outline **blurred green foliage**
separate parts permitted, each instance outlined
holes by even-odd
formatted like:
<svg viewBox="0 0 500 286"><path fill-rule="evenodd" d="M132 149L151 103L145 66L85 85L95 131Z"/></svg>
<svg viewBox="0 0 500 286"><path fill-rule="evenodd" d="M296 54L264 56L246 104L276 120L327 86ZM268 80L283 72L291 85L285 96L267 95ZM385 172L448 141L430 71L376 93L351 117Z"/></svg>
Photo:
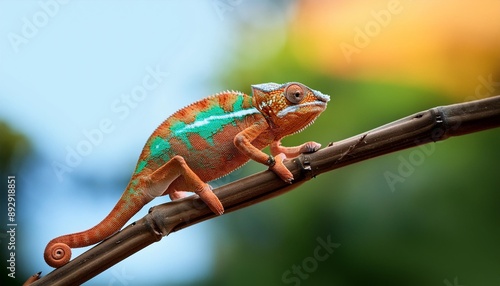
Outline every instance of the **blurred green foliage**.
<svg viewBox="0 0 500 286"><path fill-rule="evenodd" d="M18 171L31 152L31 145L27 137L23 134L9 126L7 123L0 121L0 176L2 179L2 190L7 193L7 181L6 177L9 175L16 175ZM0 239L2 247L0 251L1 257L6 259L10 257L9 254L10 252L7 247L8 237L6 234L7 229L7 196L3 195L0 199L0 203L2 206L2 225ZM22 285L21 279L13 279L8 276L9 270L5 267L0 272L2 285ZM25 273L26 269L22 269L19 266L15 277L27 277L32 274ZM18 249L17 253L24 251ZM19 229L17 234L19 237Z"/></svg>
<svg viewBox="0 0 500 286"><path fill-rule="evenodd" d="M500 281L500 228L498 163L499 130L492 130L425 145L426 150L414 148L367 161L322 175L286 195L219 218L217 261L215 271L209 282L203 281L203 285L454 285L456 279L458 285L498 285ZM283 144L289 146L312 140L325 144L349 137L411 114L433 107L452 103L451 96L416 86L407 86L386 82L351 81L316 72L313 68L301 65L288 51L288 45L274 57L248 67L243 62L227 68L228 73L221 75L220 86L249 92L249 85L257 83L298 81L332 96L329 106L316 123L301 133L285 139ZM387 171L397 174L400 163L421 156L410 175L394 185L393 191L384 176ZM315 250L320 244L317 239L328 239L341 245L322 262L315 259ZM242 172L246 175L264 168L254 163L249 163Z"/></svg>
<svg viewBox="0 0 500 286"><path fill-rule="evenodd" d="M13 169L16 169L17 165L27 156L30 150L30 145L28 139L24 135L17 131L11 128L7 123L0 121L0 174L5 174L8 172L12 172Z"/></svg>

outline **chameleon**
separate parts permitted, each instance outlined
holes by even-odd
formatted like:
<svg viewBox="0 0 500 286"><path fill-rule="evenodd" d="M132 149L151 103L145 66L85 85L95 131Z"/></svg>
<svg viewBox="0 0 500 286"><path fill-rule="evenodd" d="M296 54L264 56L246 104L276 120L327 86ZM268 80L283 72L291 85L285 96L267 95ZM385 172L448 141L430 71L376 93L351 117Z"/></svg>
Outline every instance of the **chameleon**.
<svg viewBox="0 0 500 286"><path fill-rule="evenodd" d="M292 183L293 175L284 165L284 160L298 156L303 153L316 152L322 145L312 141L293 147L285 147L281 145L281 139L286 136L298 133L313 123L325 109L331 97L297 82L284 83L286 84L268 83L251 85L252 95L236 91L227 91L218 93L195 102L177 111L156 128L147 141L141 153L129 182L119 200L109 214L98 224L87 230L54 238L47 245L44 252L44 260L51 266L57 268L66 264L71 258L71 248L83 247L95 244L105 239L121 229L130 218L155 197L167 195L173 200L182 198L194 191L216 215L223 215L224 207L208 183L232 172L251 160L264 164L285 182ZM270 156L261 150L269 145Z"/></svg>

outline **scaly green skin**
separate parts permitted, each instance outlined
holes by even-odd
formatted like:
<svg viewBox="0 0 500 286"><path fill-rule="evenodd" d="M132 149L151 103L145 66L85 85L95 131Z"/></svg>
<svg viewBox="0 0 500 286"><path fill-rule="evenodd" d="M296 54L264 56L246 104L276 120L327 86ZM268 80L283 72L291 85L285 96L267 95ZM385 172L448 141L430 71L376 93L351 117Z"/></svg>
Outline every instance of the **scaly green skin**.
<svg viewBox="0 0 500 286"><path fill-rule="evenodd" d="M151 135L144 147L130 181L118 202L105 219L91 229L81 232L58 237L50 241L45 250L44 257L47 263L54 267L59 267L67 263L71 256L71 248L88 246L101 241L119 230L134 214L155 197L169 194L171 199L183 198L187 191L197 193L214 213L221 215L224 210L222 204L212 191L207 182L226 175L244 164L251 159L266 165L284 181L291 182L293 177L283 164L284 159L298 156L300 153L317 151L321 145L314 142L308 142L296 147L282 147L280 141L283 137L300 131L312 123L326 107L329 97L298 83L277 84L267 83L252 86L252 96L240 92L228 91L211 96L194 103L178 111L164 121ZM269 145L272 156L265 154L260 150Z"/></svg>

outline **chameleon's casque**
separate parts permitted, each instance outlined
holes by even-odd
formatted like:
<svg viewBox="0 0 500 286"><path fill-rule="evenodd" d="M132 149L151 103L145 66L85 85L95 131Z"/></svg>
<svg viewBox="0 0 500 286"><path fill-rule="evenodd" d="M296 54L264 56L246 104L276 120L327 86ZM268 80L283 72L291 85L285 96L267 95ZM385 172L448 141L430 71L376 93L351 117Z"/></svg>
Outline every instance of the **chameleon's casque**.
<svg viewBox="0 0 500 286"><path fill-rule="evenodd" d="M219 216L225 210L216 195L212 192L208 182L228 174L243 165L251 159L265 165L286 182L292 182L293 176L283 163L283 159L295 157L306 152L313 152L319 149L321 145L315 142L308 142L296 147L282 147L280 141L283 137L299 132L311 124L326 108L329 96L298 83L289 83L283 84L267 83L252 86L252 95L234 91L226 91L200 100L178 111L169 117L154 131L145 144L129 183L116 205L104 220L89 230L57 237L49 242L45 250L44 257L47 263L54 267L59 267L67 263L71 257L71 248L88 246L101 241L119 230L130 218L155 197L169 194L171 199L183 198L188 191L198 194L211 210ZM270 146L271 156L260 151L266 146Z"/></svg>

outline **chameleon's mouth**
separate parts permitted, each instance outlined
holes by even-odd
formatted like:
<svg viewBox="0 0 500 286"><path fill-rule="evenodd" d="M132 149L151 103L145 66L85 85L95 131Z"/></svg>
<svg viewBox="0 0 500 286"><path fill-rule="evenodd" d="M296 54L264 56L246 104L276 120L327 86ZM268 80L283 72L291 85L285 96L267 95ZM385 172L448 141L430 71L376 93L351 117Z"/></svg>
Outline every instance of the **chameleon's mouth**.
<svg viewBox="0 0 500 286"><path fill-rule="evenodd" d="M328 95L325 102L325 98L322 98L319 100L314 101L296 105L289 106L285 108L277 113L277 117L281 118L285 116L290 113L296 112L296 111L305 107L308 107L315 111L319 112L323 111L326 107L326 104L329 99Z"/></svg>

